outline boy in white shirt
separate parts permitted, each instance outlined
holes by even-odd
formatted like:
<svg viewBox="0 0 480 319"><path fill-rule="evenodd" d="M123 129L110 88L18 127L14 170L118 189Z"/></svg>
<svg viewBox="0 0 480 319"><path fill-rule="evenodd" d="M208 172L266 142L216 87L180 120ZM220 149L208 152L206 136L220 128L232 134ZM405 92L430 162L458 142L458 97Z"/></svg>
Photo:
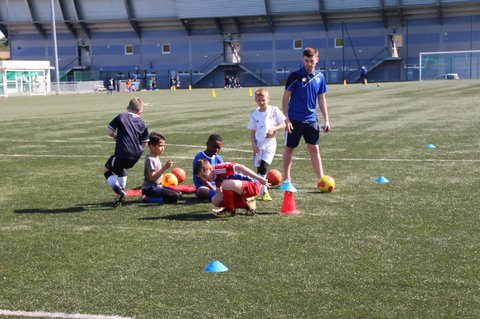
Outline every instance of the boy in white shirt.
<svg viewBox="0 0 480 319"><path fill-rule="evenodd" d="M255 100L258 106L251 114L247 128L251 130L251 137L253 156L253 166L257 168L257 172L261 177L265 177L269 166L272 162L276 151L277 143L275 135L276 131L285 128L285 121L286 117L278 107L269 105L270 98L268 90L262 88L255 90ZM258 199L266 201L271 201L272 199L268 192L268 188L262 185Z"/></svg>

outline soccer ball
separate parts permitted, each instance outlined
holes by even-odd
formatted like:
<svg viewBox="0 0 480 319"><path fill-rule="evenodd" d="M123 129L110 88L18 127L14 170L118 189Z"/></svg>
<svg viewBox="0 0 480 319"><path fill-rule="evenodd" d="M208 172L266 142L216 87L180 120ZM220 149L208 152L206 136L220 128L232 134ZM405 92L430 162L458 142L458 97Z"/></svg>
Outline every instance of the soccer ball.
<svg viewBox="0 0 480 319"><path fill-rule="evenodd" d="M172 173L168 173L163 176L161 181L163 186L166 187L178 186L178 181L177 177L173 174Z"/></svg>
<svg viewBox="0 0 480 319"><path fill-rule="evenodd" d="M282 173L278 170L276 169L272 169L267 173L266 178L271 185L274 186L278 185L281 183L282 179Z"/></svg>
<svg viewBox="0 0 480 319"><path fill-rule="evenodd" d="M172 169L171 173L175 175L177 177L178 183L181 183L185 181L186 177L186 173L182 168L178 167Z"/></svg>
<svg viewBox="0 0 480 319"><path fill-rule="evenodd" d="M326 176L326 175L319 179L317 186L320 192L326 193L327 192L331 192L334 190L335 186L335 180L330 176Z"/></svg>

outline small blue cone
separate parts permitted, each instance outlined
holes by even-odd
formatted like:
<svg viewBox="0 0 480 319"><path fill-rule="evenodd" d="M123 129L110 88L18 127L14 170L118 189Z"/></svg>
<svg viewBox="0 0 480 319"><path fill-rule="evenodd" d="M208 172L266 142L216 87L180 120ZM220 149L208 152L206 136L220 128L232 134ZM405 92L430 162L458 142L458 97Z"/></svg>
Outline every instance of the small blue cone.
<svg viewBox="0 0 480 319"><path fill-rule="evenodd" d="M425 148L431 149L435 149L437 147L433 144L428 144L424 146L426 147Z"/></svg>
<svg viewBox="0 0 480 319"><path fill-rule="evenodd" d="M389 183L389 180L385 177L382 175L383 176L379 176L375 181L375 182L380 184L385 183Z"/></svg>
<svg viewBox="0 0 480 319"><path fill-rule="evenodd" d="M229 270L226 266L219 261L217 260L213 260L210 264L205 267L204 270L207 272L225 272Z"/></svg>
<svg viewBox="0 0 480 319"><path fill-rule="evenodd" d="M294 185L290 182L289 183L285 183L280 186L279 189L285 191L293 192L297 192L297 190Z"/></svg>

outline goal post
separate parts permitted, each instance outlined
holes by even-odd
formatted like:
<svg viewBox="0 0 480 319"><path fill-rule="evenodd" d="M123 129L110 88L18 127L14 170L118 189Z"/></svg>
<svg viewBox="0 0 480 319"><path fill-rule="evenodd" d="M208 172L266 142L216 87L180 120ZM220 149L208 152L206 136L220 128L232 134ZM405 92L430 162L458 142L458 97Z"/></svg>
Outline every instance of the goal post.
<svg viewBox="0 0 480 319"><path fill-rule="evenodd" d="M6 82L6 73L4 71L0 70L0 97L7 97Z"/></svg>
<svg viewBox="0 0 480 319"><path fill-rule="evenodd" d="M476 79L480 78L480 50L468 50L464 51L454 51L432 52L419 52L419 81L438 79L454 79L458 78L463 79Z"/></svg>

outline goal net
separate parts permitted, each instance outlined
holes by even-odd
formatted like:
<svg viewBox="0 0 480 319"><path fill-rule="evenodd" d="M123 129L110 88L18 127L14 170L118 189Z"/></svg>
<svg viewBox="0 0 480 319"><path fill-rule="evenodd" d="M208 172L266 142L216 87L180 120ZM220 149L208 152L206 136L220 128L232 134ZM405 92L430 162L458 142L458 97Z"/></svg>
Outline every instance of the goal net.
<svg viewBox="0 0 480 319"><path fill-rule="evenodd" d="M419 80L448 79L476 79L480 78L480 50L471 50L467 51L456 51L434 52L421 52L419 55Z"/></svg>

